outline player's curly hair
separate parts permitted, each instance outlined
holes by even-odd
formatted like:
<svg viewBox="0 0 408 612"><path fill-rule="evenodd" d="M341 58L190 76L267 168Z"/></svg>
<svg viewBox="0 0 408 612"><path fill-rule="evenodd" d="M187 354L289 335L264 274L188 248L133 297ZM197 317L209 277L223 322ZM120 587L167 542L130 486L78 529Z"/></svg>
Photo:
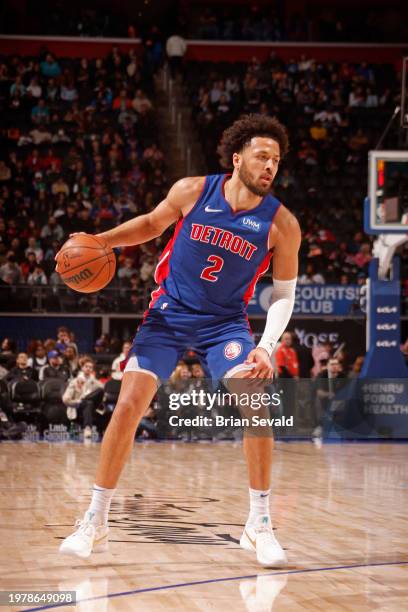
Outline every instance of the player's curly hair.
<svg viewBox="0 0 408 612"><path fill-rule="evenodd" d="M250 142L252 138L258 136L271 138L279 143L281 158L285 155L289 148L289 141L287 132L285 127L280 123L276 117L270 117L258 114L247 114L242 116L223 132L220 144L218 148L221 165L225 168L231 168L233 153L239 153Z"/></svg>

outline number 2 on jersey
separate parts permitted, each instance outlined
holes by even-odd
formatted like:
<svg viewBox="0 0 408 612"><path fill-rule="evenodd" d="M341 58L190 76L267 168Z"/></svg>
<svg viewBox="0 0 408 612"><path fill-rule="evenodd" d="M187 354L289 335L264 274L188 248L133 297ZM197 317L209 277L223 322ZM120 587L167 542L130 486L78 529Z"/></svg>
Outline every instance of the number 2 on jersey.
<svg viewBox="0 0 408 612"><path fill-rule="evenodd" d="M224 264L224 260L220 257L215 255L210 255L207 260L211 265L204 268L200 276L200 278L210 282L215 282L218 280L218 276L215 275L220 272Z"/></svg>

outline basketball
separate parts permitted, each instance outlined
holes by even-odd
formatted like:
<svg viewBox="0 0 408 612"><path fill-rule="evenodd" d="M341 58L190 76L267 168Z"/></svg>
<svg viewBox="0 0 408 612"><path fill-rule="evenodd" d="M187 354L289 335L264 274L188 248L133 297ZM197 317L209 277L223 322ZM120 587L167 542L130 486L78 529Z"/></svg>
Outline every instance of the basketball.
<svg viewBox="0 0 408 612"><path fill-rule="evenodd" d="M58 254L56 270L60 275L64 283L70 288L82 293L90 293L98 291L104 288L112 279L115 273L116 267L116 260L112 249L102 242L103 241L95 236L86 234L77 234L70 238L63 246Z"/></svg>

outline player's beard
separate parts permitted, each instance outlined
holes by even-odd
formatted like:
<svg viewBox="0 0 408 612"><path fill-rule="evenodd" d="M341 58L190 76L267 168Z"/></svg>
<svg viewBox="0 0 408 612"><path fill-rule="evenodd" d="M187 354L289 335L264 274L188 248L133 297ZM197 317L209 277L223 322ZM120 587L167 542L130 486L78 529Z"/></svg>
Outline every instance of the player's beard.
<svg viewBox="0 0 408 612"><path fill-rule="evenodd" d="M247 168L244 162L242 162L238 172L238 176L243 183L250 192L257 196L262 197L266 196L269 192L271 187L271 183L265 188L260 187L260 186L255 184L250 173Z"/></svg>

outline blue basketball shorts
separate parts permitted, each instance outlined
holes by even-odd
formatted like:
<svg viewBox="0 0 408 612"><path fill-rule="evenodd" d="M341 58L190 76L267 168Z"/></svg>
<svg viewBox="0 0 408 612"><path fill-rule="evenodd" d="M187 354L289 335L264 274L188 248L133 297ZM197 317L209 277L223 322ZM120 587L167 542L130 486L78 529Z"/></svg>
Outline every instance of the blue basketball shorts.
<svg viewBox="0 0 408 612"><path fill-rule="evenodd" d="M193 349L197 354L205 370L212 379L219 380L236 367L244 363L249 353L255 346L247 317L243 314L228 316L201 313L190 309L163 293L149 310L135 336L124 371L145 371L162 380L168 379L186 350Z"/></svg>

